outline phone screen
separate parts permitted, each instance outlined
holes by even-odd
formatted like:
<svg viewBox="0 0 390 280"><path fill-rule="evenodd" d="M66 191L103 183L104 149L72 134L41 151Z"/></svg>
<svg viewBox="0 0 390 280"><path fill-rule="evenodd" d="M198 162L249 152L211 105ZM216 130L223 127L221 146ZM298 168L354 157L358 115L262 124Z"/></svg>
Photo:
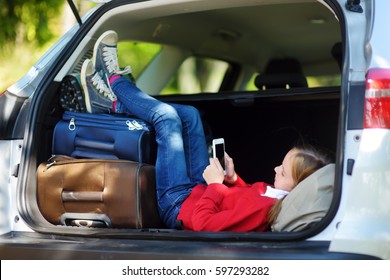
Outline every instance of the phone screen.
<svg viewBox="0 0 390 280"><path fill-rule="evenodd" d="M219 162L220 162L222 167L223 167L223 170L225 170L225 166L224 153L225 149L224 147L224 143L220 143L215 145L215 150L216 158L218 158Z"/></svg>

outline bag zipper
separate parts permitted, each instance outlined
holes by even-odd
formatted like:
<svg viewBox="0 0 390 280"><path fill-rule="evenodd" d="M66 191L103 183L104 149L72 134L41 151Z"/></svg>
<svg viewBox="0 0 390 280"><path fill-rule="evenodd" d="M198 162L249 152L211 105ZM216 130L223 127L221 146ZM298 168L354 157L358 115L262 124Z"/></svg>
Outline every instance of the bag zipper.
<svg viewBox="0 0 390 280"><path fill-rule="evenodd" d="M66 111L62 120L69 120L68 125L68 129L73 132L76 128L76 117L79 125L83 125L83 122L87 122L89 120L98 126L104 127L109 125L111 128L115 128L114 123L118 127L126 126L130 130L142 130L149 131L151 130L147 124L142 121L134 119L122 117L122 118L111 116L112 120L103 121L99 118L93 115L82 115L78 116L73 112L71 116Z"/></svg>
<svg viewBox="0 0 390 280"><path fill-rule="evenodd" d="M68 127L70 131L74 131L76 128L75 120L76 119L72 118L71 119L69 122L69 123Z"/></svg>

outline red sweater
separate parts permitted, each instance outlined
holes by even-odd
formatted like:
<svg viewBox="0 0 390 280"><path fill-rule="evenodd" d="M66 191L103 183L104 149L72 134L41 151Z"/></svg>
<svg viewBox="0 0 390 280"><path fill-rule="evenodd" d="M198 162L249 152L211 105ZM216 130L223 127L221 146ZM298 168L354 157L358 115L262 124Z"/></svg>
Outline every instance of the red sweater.
<svg viewBox="0 0 390 280"><path fill-rule="evenodd" d="M184 227L186 229L197 231L230 231L237 232L260 231L265 231L269 229L269 225L266 218L267 214L277 199L268 197L262 196L266 191L266 187L270 185L262 182L255 183L252 185L246 184L239 176L235 183L228 186L223 184L215 183L206 186L200 184L194 187L190 195L183 203L178 216L178 219L183 221Z"/></svg>

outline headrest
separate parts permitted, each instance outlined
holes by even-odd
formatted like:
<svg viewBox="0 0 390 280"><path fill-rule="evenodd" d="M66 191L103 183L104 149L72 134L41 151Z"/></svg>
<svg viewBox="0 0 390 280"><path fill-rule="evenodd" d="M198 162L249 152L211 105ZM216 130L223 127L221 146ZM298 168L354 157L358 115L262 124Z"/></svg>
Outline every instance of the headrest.
<svg viewBox="0 0 390 280"><path fill-rule="evenodd" d="M333 196L333 190L335 170L335 164L329 164L315 172L306 178L295 187L284 199L282 203L281 210L275 221L271 226L272 231L282 231L293 232L303 230L312 224L320 221L325 216L329 209Z"/></svg>
<svg viewBox="0 0 390 280"><path fill-rule="evenodd" d="M263 73L259 75L255 78L255 84L258 89L282 88L303 87L307 87L307 81L305 76L303 75L300 63L296 59L292 58L284 58L282 59L273 59L269 61Z"/></svg>

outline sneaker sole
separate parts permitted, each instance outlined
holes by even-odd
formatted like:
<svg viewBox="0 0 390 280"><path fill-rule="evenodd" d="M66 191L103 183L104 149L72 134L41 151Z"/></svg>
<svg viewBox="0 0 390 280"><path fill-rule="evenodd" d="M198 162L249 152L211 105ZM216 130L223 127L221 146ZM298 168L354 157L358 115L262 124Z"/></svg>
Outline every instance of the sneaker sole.
<svg viewBox="0 0 390 280"><path fill-rule="evenodd" d="M87 83L86 85L86 80L87 78L85 74L88 66L88 63L84 62L81 70L80 76L82 87L84 92L85 102L87 112L91 113L92 111L88 90ZM88 58L86 61L89 60Z"/></svg>
<svg viewBox="0 0 390 280"><path fill-rule="evenodd" d="M115 34L117 37L117 33L114 31L111 30L104 32L98 39L96 42L94 46L93 57L93 63L96 68L96 58L97 56L98 48L103 39L109 34Z"/></svg>

